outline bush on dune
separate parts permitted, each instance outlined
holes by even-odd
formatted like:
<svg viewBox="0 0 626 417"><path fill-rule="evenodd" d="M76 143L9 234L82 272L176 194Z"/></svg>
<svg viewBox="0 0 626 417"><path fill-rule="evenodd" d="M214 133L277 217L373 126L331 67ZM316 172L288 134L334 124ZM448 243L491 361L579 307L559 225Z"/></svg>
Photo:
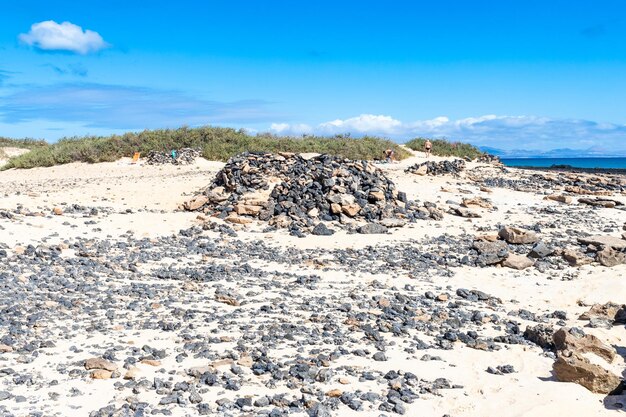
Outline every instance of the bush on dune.
<svg viewBox="0 0 626 417"><path fill-rule="evenodd" d="M48 146L48 143L43 140L31 139L32 138L17 139L13 139L4 137L0 137L0 148L7 147L30 149Z"/></svg>
<svg viewBox="0 0 626 417"><path fill-rule="evenodd" d="M44 146L34 146L30 152L10 159L2 169L50 166L75 162L86 162L90 163L114 161L122 157L132 156L134 152L146 153L151 150L167 152L185 147L200 148L205 159L225 161L232 156L245 151L258 152L293 152L302 153L307 152L324 153L354 159L364 159L369 160L382 159L384 150L388 148L394 149L399 159L403 159L411 155L391 140L373 137L353 138L347 136L325 137L308 136L298 137L281 137L268 134L250 135L240 129L211 127L191 128L184 127L177 129L148 130L138 133L130 133L101 137L92 136L65 138L56 143Z"/></svg>
<svg viewBox="0 0 626 417"><path fill-rule="evenodd" d="M479 149L472 145L466 143L456 142L451 142L441 139L431 139L432 146L431 153L437 156L452 156L454 157L474 159L484 154ZM423 138L415 138L405 144L405 146L415 151L424 151L424 143L429 139Z"/></svg>

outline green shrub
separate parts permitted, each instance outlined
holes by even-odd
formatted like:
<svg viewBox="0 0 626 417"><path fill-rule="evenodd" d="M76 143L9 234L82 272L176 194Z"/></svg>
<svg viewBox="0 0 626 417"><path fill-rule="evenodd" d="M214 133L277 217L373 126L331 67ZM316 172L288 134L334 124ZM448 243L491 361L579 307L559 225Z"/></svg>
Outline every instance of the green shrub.
<svg viewBox="0 0 626 417"><path fill-rule="evenodd" d="M5 147L12 147L19 148L32 149L38 147L43 147L48 146L48 143L43 140L38 140L29 138L21 139L13 139L4 137L0 137L0 148Z"/></svg>
<svg viewBox="0 0 626 417"><path fill-rule="evenodd" d="M467 157L471 159L474 159L484 154L479 149L472 145L459 142L451 142L441 139L431 139L432 146L431 153L438 156L452 156L462 158ZM424 143L429 139L423 138L415 138L405 144L405 146L415 151L424 151Z"/></svg>
<svg viewBox="0 0 626 417"><path fill-rule="evenodd" d="M245 131L230 128L208 127L193 128L184 127L177 129L146 130L139 133L128 133L103 137L92 136L64 138L53 144L33 147L31 152L10 159L2 169L48 166L77 162L86 162L90 163L114 161L122 157L131 157L135 151L144 154L151 150L167 152L173 149L178 149L186 147L199 148L203 151L203 157L210 160L226 161L229 157L245 151L260 152L309 152L324 153L354 159L382 159L384 150L388 148L394 149L398 158L402 159L410 156L408 152L392 141L376 137L352 138L346 136L326 137L307 136L299 137L280 137L269 134L249 135Z"/></svg>

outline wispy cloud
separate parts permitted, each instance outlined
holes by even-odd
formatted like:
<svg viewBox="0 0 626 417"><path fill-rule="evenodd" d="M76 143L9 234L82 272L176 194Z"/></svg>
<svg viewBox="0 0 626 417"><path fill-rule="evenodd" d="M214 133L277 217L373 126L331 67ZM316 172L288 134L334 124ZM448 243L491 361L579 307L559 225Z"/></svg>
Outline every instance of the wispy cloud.
<svg viewBox="0 0 626 417"><path fill-rule="evenodd" d="M50 68L56 73L60 75L71 75L81 77L85 77L88 75L88 71L85 67L80 64L70 64L66 66L60 66L52 64L46 64L45 66Z"/></svg>
<svg viewBox="0 0 626 417"><path fill-rule="evenodd" d="M33 24L28 33L18 35L20 41L37 49L47 51L67 51L80 54L86 54L99 51L111 45L105 42L99 33L89 30L83 30L83 28L70 22L59 23L50 20Z"/></svg>
<svg viewBox="0 0 626 417"><path fill-rule="evenodd" d="M603 24L599 24L595 25L584 28L580 31L581 35L582 35L589 38L595 38L603 35L606 31L606 26Z"/></svg>
<svg viewBox="0 0 626 417"><path fill-rule="evenodd" d="M338 119L316 125L277 123L272 124L270 128L272 132L285 135L316 134L329 135L349 133L357 136L368 135L379 135L386 136L399 140L404 140L418 136L424 136L469 142L481 146L492 146L504 149L527 148L550 149L565 146L576 149L586 149L593 146L601 146L611 149L626 150L626 125L574 119L556 119L532 116L506 116L488 115L452 120L444 116L432 119L404 122L387 115L378 115L364 114L359 116L343 119Z"/></svg>
<svg viewBox="0 0 626 417"><path fill-rule="evenodd" d="M89 127L116 129L137 129L163 127L177 127L181 125L193 125L234 122L239 123L266 122L272 115L267 111L265 102L258 100L248 100L232 102L224 102L208 100L192 97L180 92L154 89L141 87L87 83L68 83L48 86L32 87L0 98L0 121L7 123L19 123L36 120L77 122Z"/></svg>
<svg viewBox="0 0 626 417"><path fill-rule="evenodd" d="M598 38L606 35L609 30L616 25L620 24L621 20L620 18L615 18L606 21L587 26L581 29L580 32L581 35L588 38Z"/></svg>
<svg viewBox="0 0 626 417"><path fill-rule="evenodd" d="M3 70L0 69L0 86L2 86L5 80L11 77L11 72Z"/></svg>

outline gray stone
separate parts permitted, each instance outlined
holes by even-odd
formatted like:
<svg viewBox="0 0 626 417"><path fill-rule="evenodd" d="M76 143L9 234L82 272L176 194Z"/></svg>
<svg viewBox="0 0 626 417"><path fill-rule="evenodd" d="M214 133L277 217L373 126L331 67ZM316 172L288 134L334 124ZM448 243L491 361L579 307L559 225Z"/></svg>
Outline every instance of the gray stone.
<svg viewBox="0 0 626 417"><path fill-rule="evenodd" d="M386 234L389 230L384 226L380 224L374 223L368 223L368 224L361 226L357 228L357 232L361 234Z"/></svg>
<svg viewBox="0 0 626 417"><path fill-rule="evenodd" d="M553 254L554 253L554 249L543 242L541 241L535 244L529 254L530 257L539 259L544 258Z"/></svg>

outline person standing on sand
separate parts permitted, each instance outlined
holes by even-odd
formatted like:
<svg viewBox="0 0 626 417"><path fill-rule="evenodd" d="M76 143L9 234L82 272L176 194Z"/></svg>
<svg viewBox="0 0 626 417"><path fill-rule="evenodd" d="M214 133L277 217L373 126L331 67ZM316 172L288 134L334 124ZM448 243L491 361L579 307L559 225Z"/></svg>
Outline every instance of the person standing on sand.
<svg viewBox="0 0 626 417"><path fill-rule="evenodd" d="M430 158L429 157L431 153L432 145L432 143L427 139L424 144L425 154L426 152L426 158Z"/></svg>
<svg viewBox="0 0 626 417"><path fill-rule="evenodd" d="M395 153L393 149L389 148L384 151L384 154L387 162L390 163L394 161L395 159Z"/></svg>

